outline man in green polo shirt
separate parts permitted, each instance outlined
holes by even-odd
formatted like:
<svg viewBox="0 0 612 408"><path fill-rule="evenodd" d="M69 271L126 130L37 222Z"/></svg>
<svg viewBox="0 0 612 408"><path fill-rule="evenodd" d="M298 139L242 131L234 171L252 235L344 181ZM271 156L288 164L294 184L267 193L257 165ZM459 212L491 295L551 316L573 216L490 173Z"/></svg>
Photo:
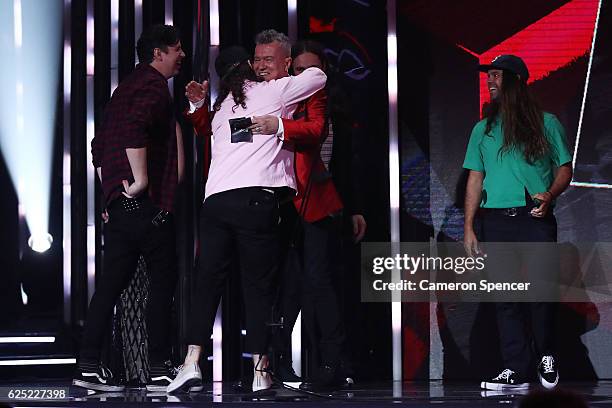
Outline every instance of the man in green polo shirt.
<svg viewBox="0 0 612 408"><path fill-rule="evenodd" d="M491 100L485 112L485 118L475 125L470 138L463 167L470 170L466 190L465 209L464 246L470 257L480 251L474 227L474 219L479 207L481 216L480 240L492 242L555 242L557 233L556 221L552 211L553 200L566 189L572 178L571 157L568 150L562 125L555 116L540 109L527 86L529 72L522 59L513 55L500 55L487 65L480 65L479 70L487 73L487 83ZM497 319L504 365L498 376L480 383L482 388L496 390L527 388L530 343L525 328L525 319L520 303L496 303ZM529 304L531 315L531 327L539 358L538 373L541 384L548 389L558 384L559 375L554 355L553 326L555 311L555 303L538 302Z"/></svg>

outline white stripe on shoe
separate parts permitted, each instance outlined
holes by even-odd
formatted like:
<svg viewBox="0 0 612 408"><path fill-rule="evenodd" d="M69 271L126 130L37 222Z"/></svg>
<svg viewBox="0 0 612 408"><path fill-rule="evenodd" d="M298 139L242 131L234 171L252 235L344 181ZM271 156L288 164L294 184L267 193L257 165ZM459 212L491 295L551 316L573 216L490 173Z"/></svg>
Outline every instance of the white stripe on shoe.
<svg viewBox="0 0 612 408"><path fill-rule="evenodd" d="M96 377L99 382L103 384L106 384L106 380L97 373L95 372L90 373L88 372L84 372L80 374L84 377Z"/></svg>

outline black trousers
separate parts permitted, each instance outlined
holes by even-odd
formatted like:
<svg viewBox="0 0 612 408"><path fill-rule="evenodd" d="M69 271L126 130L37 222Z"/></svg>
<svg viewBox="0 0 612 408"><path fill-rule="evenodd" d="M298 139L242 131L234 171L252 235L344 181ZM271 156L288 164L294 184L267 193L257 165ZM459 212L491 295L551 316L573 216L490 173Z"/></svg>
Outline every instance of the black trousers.
<svg viewBox="0 0 612 408"><path fill-rule="evenodd" d="M127 287L135 272L140 255L144 256L150 283L150 290L146 313L147 321L149 357L152 363L160 363L170 358L170 316L177 275L176 270L175 226L172 214L165 217L165 221L157 226L152 223L153 218L159 213L159 209L153 206L148 199L143 199L140 204L140 209L128 212L121 204L122 197L113 201L108 207L109 221L104 228L104 264L103 273L99 280L90 304L82 342L80 355L81 359L98 361L104 340L104 335L108 328L115 304L123 290Z"/></svg>
<svg viewBox="0 0 612 408"><path fill-rule="evenodd" d="M252 187L231 190L215 194L207 198L203 204L200 216L200 253L197 267L196 286L197 295L193 298L190 317L188 323L187 344L203 345L206 339L210 337L218 304L224 289L231 262L234 258L239 258L241 283L246 312L246 326L247 330L246 351L261 354L267 353L268 339L267 324L272 321L272 308L275 291L274 283L277 274L280 251L279 240L279 205L276 195L259 187Z"/></svg>
<svg viewBox="0 0 612 408"><path fill-rule="evenodd" d="M334 365L338 363L346 337L334 281L334 277L341 248L341 227L342 217L327 217L322 220L312 223L300 220L302 234L301 247L296 250L294 256L298 255L301 262L286 265L283 274L283 290L281 294L281 313L284 318L283 334L285 351L282 353L287 355L290 336L298 314L301 308L304 324L314 349L314 356L319 355L322 364Z"/></svg>
<svg viewBox="0 0 612 408"><path fill-rule="evenodd" d="M511 369L523 376L528 374L531 355L529 328L533 336L537 356L554 354L554 326L556 307L556 303L550 302L518 303L502 302L495 304L497 316L497 321L501 344L501 349L504 367ZM485 213L482 218L482 233L481 240L487 242L556 242L557 236L557 226L555 218L551 211L544 219L534 218L524 211L513 217L497 213ZM537 249L520 258L510 251L496 254L496 261L503 265L502 269L506 271L522 269L527 269L527 274L536 274L545 268L550 269L551 256L555 253L538 253Z"/></svg>

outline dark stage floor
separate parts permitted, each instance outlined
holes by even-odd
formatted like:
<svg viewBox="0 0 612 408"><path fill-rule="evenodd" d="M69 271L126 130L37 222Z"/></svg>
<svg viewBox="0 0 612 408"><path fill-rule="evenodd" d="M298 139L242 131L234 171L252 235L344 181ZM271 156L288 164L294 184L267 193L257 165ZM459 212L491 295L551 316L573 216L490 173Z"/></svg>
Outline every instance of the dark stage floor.
<svg viewBox="0 0 612 408"><path fill-rule="evenodd" d="M504 393L479 390L478 384L456 383L443 383L439 381L423 382L360 384L350 391L336 392L320 396L310 395L281 388L276 390L276 395L254 399L252 394L239 393L231 383L207 383L203 392L168 396L165 392L146 392L146 390L134 389L120 393L89 393L85 389L69 386L70 380L52 382L0 384L3 396L0 401L16 407L55 407L103 405L109 407L115 407L133 405L143 405L159 407L172 406L198 407L221 403L227 406L247 406L251 404L260 407L278 407L290 405L303 408L310 407L356 406L365 408L388 406L398 403L412 407L431 406L454 407L516 407L524 395L517 393ZM612 406L612 381L600 381L596 383L563 383L561 388L581 395L593 407ZM39 400L34 399L22 400L10 400L6 397L8 389L18 389L24 387L46 389L64 387L70 387L67 398Z"/></svg>

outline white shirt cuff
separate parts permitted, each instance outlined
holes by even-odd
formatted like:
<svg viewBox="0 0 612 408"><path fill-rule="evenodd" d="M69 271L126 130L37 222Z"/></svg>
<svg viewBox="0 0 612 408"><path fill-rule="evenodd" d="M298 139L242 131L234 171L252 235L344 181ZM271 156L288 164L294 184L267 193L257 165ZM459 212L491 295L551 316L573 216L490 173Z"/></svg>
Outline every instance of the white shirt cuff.
<svg viewBox="0 0 612 408"><path fill-rule="evenodd" d="M195 103L189 101L189 105L190 107L188 113L190 113L190 114L194 112L198 109L202 107L204 105L206 98L204 98L199 101Z"/></svg>
<svg viewBox="0 0 612 408"><path fill-rule="evenodd" d="M284 128L283 121L279 116L278 118L278 129L276 135L280 140L284 141Z"/></svg>

